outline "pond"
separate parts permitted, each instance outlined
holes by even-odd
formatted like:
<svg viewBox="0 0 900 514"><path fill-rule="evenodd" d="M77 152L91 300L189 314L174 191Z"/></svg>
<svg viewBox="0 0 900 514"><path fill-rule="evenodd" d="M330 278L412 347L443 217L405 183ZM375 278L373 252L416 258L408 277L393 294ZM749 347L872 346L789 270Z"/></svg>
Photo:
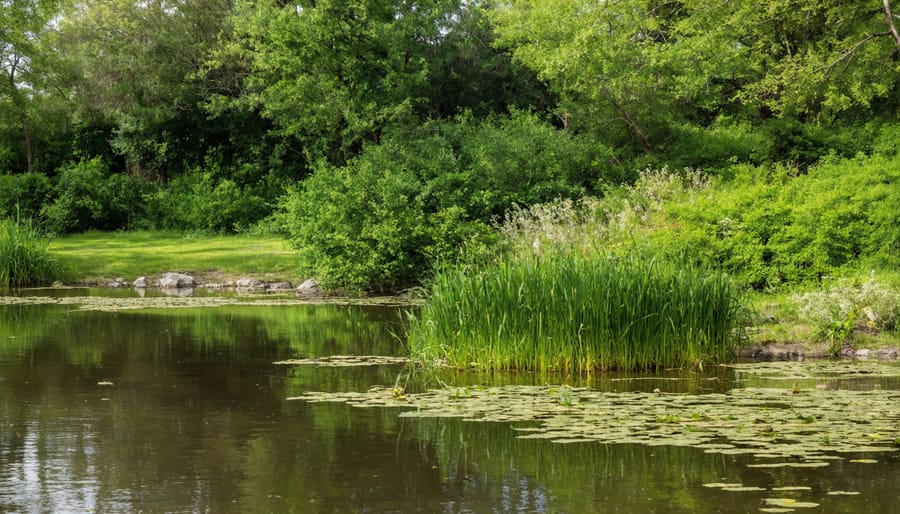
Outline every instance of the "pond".
<svg viewBox="0 0 900 514"><path fill-rule="evenodd" d="M97 291L70 291L66 294L26 292L0 299L0 507L2 512L643 512L894 512L900 497L900 366L876 363L796 363L709 367L702 372L605 373L583 380L550 375L410 371L403 363L403 308L392 305L312 305L289 300L225 299L105 298ZM382 356L396 359L349 359L344 356Z"/></svg>

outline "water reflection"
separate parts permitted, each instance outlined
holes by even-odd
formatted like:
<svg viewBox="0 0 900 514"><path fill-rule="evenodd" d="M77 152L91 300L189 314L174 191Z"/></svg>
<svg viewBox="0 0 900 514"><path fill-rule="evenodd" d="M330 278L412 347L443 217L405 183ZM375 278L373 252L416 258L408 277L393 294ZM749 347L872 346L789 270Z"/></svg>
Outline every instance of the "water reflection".
<svg viewBox="0 0 900 514"><path fill-rule="evenodd" d="M813 470L747 468L742 458L687 448L589 444L560 445L544 440L521 440L508 425L455 420L399 418L397 409L360 409L341 404L312 404L284 399L310 391L364 391L374 385L391 385L406 372L399 366L340 368L272 365L280 359L334 355L403 355L401 313L395 308L323 306L225 307L110 313L73 311L71 306L7 305L0 308L0 511L198 512L755 512L776 485L805 485L812 490L790 494L822 502L827 512L887 511L900 501L900 463L893 454L868 467L844 461ZM605 391L660 390L700 394L732 388L734 371L719 367L704 373L609 374L581 379L581 384ZM442 371L432 376L417 376L411 386L577 382L574 377L525 374L489 375ZM767 488L767 493L732 493L702 486L711 482L735 482ZM836 488L862 493L858 496L829 499L825 493Z"/></svg>

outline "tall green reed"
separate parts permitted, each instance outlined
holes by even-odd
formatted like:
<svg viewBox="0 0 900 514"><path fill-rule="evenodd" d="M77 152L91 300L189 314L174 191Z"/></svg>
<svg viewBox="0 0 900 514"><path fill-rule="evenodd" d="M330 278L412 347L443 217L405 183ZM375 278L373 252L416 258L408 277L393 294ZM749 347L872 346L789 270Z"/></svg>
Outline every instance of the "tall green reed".
<svg viewBox="0 0 900 514"><path fill-rule="evenodd" d="M410 354L426 362L438 361L454 366L474 366L490 370L520 369L580 372L613 368L638 369L675 366L694 366L727 360L738 344L742 309L738 287L724 274L697 268L686 261L666 262L640 255L617 258L590 257L558 254L525 258L512 258L474 270L450 269L436 274L429 300L416 317L412 315L409 331Z"/></svg>
<svg viewBox="0 0 900 514"><path fill-rule="evenodd" d="M0 288L16 287L48 283L58 277L59 267L57 262L48 250L49 241L43 237L30 219L1 219L0 224Z"/></svg>

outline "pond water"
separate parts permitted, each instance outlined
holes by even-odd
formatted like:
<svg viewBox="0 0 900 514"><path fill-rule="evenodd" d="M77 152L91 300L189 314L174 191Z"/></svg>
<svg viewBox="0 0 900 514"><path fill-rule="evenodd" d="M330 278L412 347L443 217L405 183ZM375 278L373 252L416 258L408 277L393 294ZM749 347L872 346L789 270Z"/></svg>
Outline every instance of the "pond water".
<svg viewBox="0 0 900 514"><path fill-rule="evenodd" d="M804 374L814 364L774 370L713 367L702 373L671 371L643 374L603 374L578 382L555 376L410 373L399 363L348 366L274 363L290 359L313 359L336 355L403 356L401 308L388 306L226 304L207 308L201 301L170 310L164 302L142 310L80 310L89 293L68 293L69 298L0 300L0 510L4 512L647 512L896 512L900 496L900 408L900 370L895 366L849 368L851 374ZM504 405L493 408L483 397L501 390L512 405L532 405L530 417ZM841 430L824 427L834 414L865 408L869 419L841 419ZM665 437L675 433L705 433L704 444ZM466 413L452 415L433 406L456 401ZM374 397L405 406L358 408ZM736 442L736 432L767 436L762 442ZM613 418L620 440L598 429ZM796 440L796 447L822 446L806 454L785 451ZM361 398L337 401L328 394L358 392ZM441 386L448 397L429 398L427 390ZM730 406L743 408L732 415L718 412ZM491 414L503 411L508 417L490 421ZM470 420L481 404L480 422ZM755 445L755 452L740 451L743 445Z"/></svg>

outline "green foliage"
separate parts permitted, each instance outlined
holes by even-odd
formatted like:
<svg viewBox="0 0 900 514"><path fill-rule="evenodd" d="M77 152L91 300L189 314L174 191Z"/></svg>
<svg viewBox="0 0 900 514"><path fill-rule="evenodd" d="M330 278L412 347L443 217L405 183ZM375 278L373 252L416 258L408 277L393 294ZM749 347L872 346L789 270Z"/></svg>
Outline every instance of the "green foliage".
<svg viewBox="0 0 900 514"><path fill-rule="evenodd" d="M866 269L894 269L900 265L900 232L896 207L900 202L900 161L896 155L877 154L849 159L830 156L804 173L794 167L734 165L720 173L724 178L710 178L689 169L682 173L662 171L642 173L634 186L608 191L606 198L539 205L509 212L500 228L511 250L521 255L530 251L534 244L578 253L627 252L635 245L673 256L686 254L700 264L733 273L742 283L760 290L790 285L819 283L826 276Z"/></svg>
<svg viewBox="0 0 900 514"><path fill-rule="evenodd" d="M436 19L440 17L446 1L432 5L384 0L328 0L287 5L270 0L263 2L246 2L239 8L241 15L236 17L237 31L254 56L247 83L253 90L253 102L262 106L263 112L286 132L304 141L306 151L315 158L323 156L338 160L347 159L361 142L376 140L381 129L385 126L408 117L419 100L428 69L422 53L427 40L437 37Z"/></svg>
<svg viewBox="0 0 900 514"><path fill-rule="evenodd" d="M477 269L448 269L436 275L430 298L418 316L411 319L409 342L411 355L430 363L438 361L454 366L466 367L473 363L487 370L522 369L588 372L598 369L619 368L631 369L690 365L724 361L736 347L741 311L737 286L721 273L706 271L681 261L666 262L639 256L618 259L581 257L552 252L529 258L509 259Z"/></svg>
<svg viewBox="0 0 900 514"><path fill-rule="evenodd" d="M55 190L56 194L53 202L45 205L41 212L48 230L58 233L80 232L92 229L111 230L127 228L143 219L142 206L142 191L147 187L145 182L138 177L117 173L110 173L104 162L98 158L68 164L60 170Z"/></svg>
<svg viewBox="0 0 900 514"><path fill-rule="evenodd" d="M666 205L661 219L675 230L654 229L648 234L652 245L662 248L685 249L699 259L737 274L748 284L761 289L791 283L814 282L843 268L863 265L890 269L899 265L900 229L897 224L896 205L900 204L900 159L873 154L850 159L828 158L802 175L796 168L782 166L738 167L736 180L717 187L712 194L680 199Z"/></svg>
<svg viewBox="0 0 900 514"><path fill-rule="evenodd" d="M198 73L220 34L228 30L231 2L227 0L186 0L178 2L135 2L128 0L91 0L72 4L58 23L57 53L77 64L67 83L75 102L76 118L114 127L108 145L128 162L128 171L145 175L164 175L187 162L187 166L198 163L216 131L201 109L200 100L212 85L202 80Z"/></svg>
<svg viewBox="0 0 900 514"><path fill-rule="evenodd" d="M289 196L286 205L291 244L299 251L300 260L311 268L327 287L342 286L354 289L393 288L411 284L417 271L425 266L424 250L429 240L419 196L422 186L413 173L398 167L381 167L378 152L370 152L358 162L338 169L322 163L303 184L303 189Z"/></svg>
<svg viewBox="0 0 900 514"><path fill-rule="evenodd" d="M43 205L48 202L53 191L50 179L45 175L38 173L25 173L18 175L0 175L0 218L11 218L17 216L27 218L36 219Z"/></svg>
<svg viewBox="0 0 900 514"><path fill-rule="evenodd" d="M489 223L514 205L549 201L554 198L580 196L585 185L595 181L592 156L601 150L588 151L585 143L542 123L534 114L518 113L478 123L465 116L452 123L433 123L419 130L398 131L387 136L380 145L369 145L359 158L340 168L321 163L303 185L285 201L285 224L309 271L330 285L367 289L392 289L419 282L435 261L460 259L460 248L467 244L466 257L484 253L484 237Z"/></svg>
<svg viewBox="0 0 900 514"><path fill-rule="evenodd" d="M48 241L41 236L31 219L8 218L0 220L0 288L6 288L49 283L59 275L59 266L56 260L48 250Z"/></svg>
<svg viewBox="0 0 900 514"><path fill-rule="evenodd" d="M152 220L156 228L217 232L236 232L257 222L271 211L268 203L249 187L242 187L230 178L218 178L220 170L214 168L205 170L195 169L176 178L154 192L147 200L148 211L148 219Z"/></svg>
<svg viewBox="0 0 900 514"><path fill-rule="evenodd" d="M511 52L515 59L536 72L561 98L559 112L575 129L595 132L605 141L647 152L662 150L682 123L705 127L723 115L763 121L772 117L805 121L830 121L839 116L877 113L891 116L897 107L898 50L887 26L883 10L867 1L812 3L798 0L661 2L641 0L596 3L589 0L523 0L500 5L490 11L500 43Z"/></svg>

